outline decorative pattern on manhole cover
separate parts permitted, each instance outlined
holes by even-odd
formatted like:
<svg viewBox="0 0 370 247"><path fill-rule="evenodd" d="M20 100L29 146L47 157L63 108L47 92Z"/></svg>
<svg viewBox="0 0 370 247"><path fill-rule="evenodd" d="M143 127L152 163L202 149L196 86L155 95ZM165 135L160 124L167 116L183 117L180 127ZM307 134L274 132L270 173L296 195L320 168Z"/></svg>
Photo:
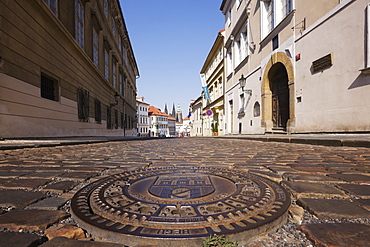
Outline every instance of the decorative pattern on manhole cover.
<svg viewBox="0 0 370 247"><path fill-rule="evenodd" d="M71 203L72 213L76 221L88 231L98 238L114 242L127 243L121 241L126 240L130 243L140 243L139 239L157 238L165 240L178 240L192 238L204 238L214 234L233 234L257 228L275 221L285 213L290 204L290 198L288 193L276 183L268 179L240 171L206 167L160 167L126 172L108 177L91 184L80 190L73 198ZM272 228L271 224L268 228Z"/></svg>

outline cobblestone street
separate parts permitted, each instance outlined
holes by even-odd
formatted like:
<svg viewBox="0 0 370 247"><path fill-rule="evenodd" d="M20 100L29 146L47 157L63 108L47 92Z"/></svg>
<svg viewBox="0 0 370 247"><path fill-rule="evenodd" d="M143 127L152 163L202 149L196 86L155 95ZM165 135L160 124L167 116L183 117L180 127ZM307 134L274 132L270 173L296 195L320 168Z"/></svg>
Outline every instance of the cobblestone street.
<svg viewBox="0 0 370 247"><path fill-rule="evenodd" d="M208 166L242 170L268 178L283 185L292 194L292 204L290 208L288 222L275 232L260 237L250 246L369 246L370 240L370 149L362 147L337 147L274 142L265 142L237 139L207 138L176 138L167 139L136 140L87 144L5 150L0 150L0 242L6 246L123 246L116 244L87 241L93 238L88 232L82 231L70 216L70 200L77 191L86 185L107 176L125 171L151 167L168 166Z"/></svg>

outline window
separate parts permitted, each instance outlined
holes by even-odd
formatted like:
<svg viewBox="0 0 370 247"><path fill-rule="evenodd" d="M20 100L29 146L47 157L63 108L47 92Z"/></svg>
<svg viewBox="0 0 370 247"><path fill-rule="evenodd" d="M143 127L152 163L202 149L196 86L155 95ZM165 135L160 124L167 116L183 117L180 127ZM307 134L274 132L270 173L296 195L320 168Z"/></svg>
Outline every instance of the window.
<svg viewBox="0 0 370 247"><path fill-rule="evenodd" d="M58 14L58 10L57 6L58 4L58 0L44 0L44 1L49 7L52 12L57 15Z"/></svg>
<svg viewBox="0 0 370 247"><path fill-rule="evenodd" d="M58 81L55 79L44 74L41 74L41 82L40 86L41 92L41 97L44 98L51 100L57 101L59 100L58 89Z"/></svg>
<svg viewBox="0 0 370 247"><path fill-rule="evenodd" d="M293 9L293 1L291 0L284 0L285 2L284 6L284 10L283 11L285 15L288 15Z"/></svg>
<svg viewBox="0 0 370 247"><path fill-rule="evenodd" d="M274 18L275 20L274 15L274 0L271 0L269 4L268 2L267 11L267 15L268 27L268 31L270 31L275 27L274 24L275 26Z"/></svg>
<svg viewBox="0 0 370 247"><path fill-rule="evenodd" d="M240 94L240 108L238 114L243 114L244 112L245 98L244 93Z"/></svg>
<svg viewBox="0 0 370 247"><path fill-rule="evenodd" d="M241 32L241 55L243 59L247 57L249 54L249 45L248 38L247 27ZM247 26L250 24L248 22Z"/></svg>
<svg viewBox="0 0 370 247"><path fill-rule="evenodd" d="M235 60L235 64L236 66L239 65L239 64L242 60L241 43L240 38L236 40L234 44L234 48Z"/></svg>
<svg viewBox="0 0 370 247"><path fill-rule="evenodd" d="M277 49L279 46L279 42L278 35L276 35L272 40L272 46L273 50Z"/></svg>
<svg viewBox="0 0 370 247"><path fill-rule="evenodd" d="M118 112L119 111L115 110L114 115L114 120L115 120L114 124L114 128L117 129L118 129Z"/></svg>
<svg viewBox="0 0 370 247"><path fill-rule="evenodd" d="M232 12L231 8L230 8L227 13L226 18L227 26L230 26L232 21Z"/></svg>
<svg viewBox="0 0 370 247"><path fill-rule="evenodd" d="M255 102L254 107L254 117L259 117L260 115L260 106L259 102Z"/></svg>
<svg viewBox="0 0 370 247"><path fill-rule="evenodd" d="M84 45L84 11L81 2L78 0L76 0L76 15L75 26L75 30L76 40L82 49Z"/></svg>
<svg viewBox="0 0 370 247"><path fill-rule="evenodd" d="M124 127L124 116L122 112L121 111L121 116L120 120L121 124L121 129L125 128Z"/></svg>
<svg viewBox="0 0 370 247"><path fill-rule="evenodd" d="M122 83L123 81L122 93L123 97L126 97L126 87L127 81L127 77L124 73L123 79Z"/></svg>
<svg viewBox="0 0 370 247"><path fill-rule="evenodd" d="M227 52L227 73L230 74L231 74L232 70L233 70L232 65L232 52L230 48Z"/></svg>
<svg viewBox="0 0 370 247"><path fill-rule="evenodd" d="M262 7L261 10L261 29L262 39L268 35L268 33L272 31L293 9L293 1L291 0L264 0L260 2Z"/></svg>
<svg viewBox="0 0 370 247"><path fill-rule="evenodd" d="M104 67L104 71L105 79L109 81L109 54L107 50L105 50L104 55L104 61L105 63Z"/></svg>
<svg viewBox="0 0 370 247"><path fill-rule="evenodd" d="M119 78L119 91L121 94L122 96L123 94L123 77L122 73L120 73Z"/></svg>
<svg viewBox="0 0 370 247"><path fill-rule="evenodd" d="M116 73L117 75L116 70L116 64L117 63L113 62L112 73L112 77L113 83L112 81L113 87L114 88L116 89L117 85L117 78Z"/></svg>
<svg viewBox="0 0 370 247"><path fill-rule="evenodd" d="M112 33L115 38L116 36L116 31L115 22L113 18L112 19Z"/></svg>
<svg viewBox="0 0 370 247"><path fill-rule="evenodd" d="M93 61L96 67L98 67L99 63L99 42L98 33L95 29L94 27L93 30Z"/></svg>
<svg viewBox="0 0 370 247"><path fill-rule="evenodd" d="M112 128L111 117L111 108L109 107L106 108L107 118L107 122L106 120L107 125L107 129L111 129Z"/></svg>
<svg viewBox="0 0 370 247"><path fill-rule="evenodd" d="M101 114L101 102L97 99L95 99L95 121L100 124L101 124L101 119L102 121Z"/></svg>
<svg viewBox="0 0 370 247"><path fill-rule="evenodd" d="M107 19L108 19L109 10L108 1L109 0L104 0L104 14Z"/></svg>
<svg viewBox="0 0 370 247"><path fill-rule="evenodd" d="M88 122L89 118L89 93L88 91L81 88L79 88L77 97L78 96L77 100L78 106L78 117L81 121Z"/></svg>
<svg viewBox="0 0 370 247"><path fill-rule="evenodd" d="M120 35L118 37L118 43L119 51L123 52L122 51L122 39Z"/></svg>

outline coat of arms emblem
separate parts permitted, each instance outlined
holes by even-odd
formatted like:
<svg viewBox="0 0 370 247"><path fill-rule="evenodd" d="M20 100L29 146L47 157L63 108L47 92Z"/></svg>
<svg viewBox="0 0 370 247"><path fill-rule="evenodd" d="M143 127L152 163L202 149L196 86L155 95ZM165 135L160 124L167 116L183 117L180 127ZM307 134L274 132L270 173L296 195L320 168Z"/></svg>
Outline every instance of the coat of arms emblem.
<svg viewBox="0 0 370 247"><path fill-rule="evenodd" d="M170 175L168 176L158 176L154 183L149 187L149 192L153 195L164 198L175 199L187 199L201 197L208 195L214 192L215 190L210 178L208 175L186 176L174 176Z"/></svg>

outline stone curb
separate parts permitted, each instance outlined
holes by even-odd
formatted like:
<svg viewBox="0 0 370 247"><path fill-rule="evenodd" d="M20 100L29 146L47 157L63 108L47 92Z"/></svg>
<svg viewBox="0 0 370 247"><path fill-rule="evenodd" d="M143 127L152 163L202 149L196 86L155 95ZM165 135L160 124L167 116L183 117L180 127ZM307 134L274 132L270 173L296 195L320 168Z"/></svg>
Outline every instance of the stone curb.
<svg viewBox="0 0 370 247"><path fill-rule="evenodd" d="M255 137L243 136L220 136L216 137L209 137L214 138L237 139L241 139L258 141L267 142L280 142L289 143L302 144L317 145L330 146L334 146L341 147L339 146L358 147L363 147L370 148L370 140L359 140L351 139L347 140L345 139L315 138L293 137L267 137L259 136Z"/></svg>
<svg viewBox="0 0 370 247"><path fill-rule="evenodd" d="M31 143L22 143L26 141L24 140L20 140L16 143L8 143L7 140L0 140L0 150L9 150L29 148L51 147L60 146L78 145L87 144L101 143L108 142L129 141L140 140L152 139L156 139L157 138L141 137L135 137L113 138L100 138L89 140L82 140L77 137L75 138L77 139L70 138L70 140L52 141L52 139L48 140L49 139L43 139L39 141L37 141L37 139L32 140L35 142ZM65 138L60 138L63 139ZM29 140L31 139L26 139Z"/></svg>

